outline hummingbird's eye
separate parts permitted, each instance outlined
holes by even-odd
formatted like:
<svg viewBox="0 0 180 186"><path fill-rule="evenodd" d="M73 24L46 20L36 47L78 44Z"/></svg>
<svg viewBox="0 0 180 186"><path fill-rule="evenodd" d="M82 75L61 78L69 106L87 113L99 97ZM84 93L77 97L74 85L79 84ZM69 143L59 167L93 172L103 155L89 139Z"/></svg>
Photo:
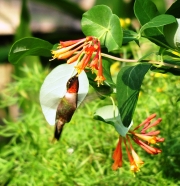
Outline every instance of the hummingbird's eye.
<svg viewBox="0 0 180 186"><path fill-rule="evenodd" d="M78 81L78 77L76 75L72 77L68 80L68 81L66 85L67 86L67 90L68 89L73 85L76 80Z"/></svg>
<svg viewBox="0 0 180 186"><path fill-rule="evenodd" d="M75 78L76 77L73 77L69 79L67 83L67 88L70 87Z"/></svg>
<svg viewBox="0 0 180 186"><path fill-rule="evenodd" d="M74 80L76 78L72 77L68 82L69 82L70 85Z"/></svg>

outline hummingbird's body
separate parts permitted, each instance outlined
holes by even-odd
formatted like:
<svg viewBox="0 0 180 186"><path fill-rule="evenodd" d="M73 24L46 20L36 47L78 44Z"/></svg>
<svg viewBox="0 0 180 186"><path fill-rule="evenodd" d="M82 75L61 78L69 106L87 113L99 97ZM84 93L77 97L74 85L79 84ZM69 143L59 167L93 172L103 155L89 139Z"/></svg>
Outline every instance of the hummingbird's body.
<svg viewBox="0 0 180 186"><path fill-rule="evenodd" d="M58 141L59 139L63 129L64 124L69 122L71 119L77 107L77 101L78 95L79 83L77 75L76 75L74 76L68 80L67 85L67 92L66 92L64 97L61 100L57 108L55 122L55 128L54 139L55 137Z"/></svg>

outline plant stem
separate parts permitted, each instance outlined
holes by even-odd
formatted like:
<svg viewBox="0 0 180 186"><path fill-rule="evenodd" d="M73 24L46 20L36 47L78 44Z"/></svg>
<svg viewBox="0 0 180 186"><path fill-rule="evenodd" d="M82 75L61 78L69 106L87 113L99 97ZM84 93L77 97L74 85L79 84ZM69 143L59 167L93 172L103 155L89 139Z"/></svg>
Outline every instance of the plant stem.
<svg viewBox="0 0 180 186"><path fill-rule="evenodd" d="M180 66L167 63L162 62L164 63L158 61L144 60L139 61L135 59L126 59L112 56L108 54L102 53L101 54L102 56L108 58L118 61L125 62L135 63L142 62L146 62L152 64L158 64L162 66L166 66L175 68L179 68L180 70Z"/></svg>
<svg viewBox="0 0 180 186"><path fill-rule="evenodd" d="M102 56L108 58L118 61L125 62L138 62L138 60L132 59L126 59L113 56L109 55L110 54L101 53Z"/></svg>

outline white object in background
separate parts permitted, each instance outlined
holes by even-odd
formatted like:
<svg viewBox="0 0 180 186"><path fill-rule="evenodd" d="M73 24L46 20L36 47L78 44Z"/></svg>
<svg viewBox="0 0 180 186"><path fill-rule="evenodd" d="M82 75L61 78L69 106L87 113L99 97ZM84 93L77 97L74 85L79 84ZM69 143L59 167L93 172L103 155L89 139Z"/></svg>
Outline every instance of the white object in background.
<svg viewBox="0 0 180 186"><path fill-rule="evenodd" d="M77 73L74 67L77 63L73 63L71 64L64 64L60 65L52 70L45 79L41 87L40 92L40 104L42 109L43 115L44 113L45 118L50 125L54 125L55 121L56 111L61 98L65 95L66 91L66 86L67 82L71 77ZM79 84L78 99L77 108L80 104L84 99L88 92L89 88L89 82L85 72L83 70L79 76Z"/></svg>

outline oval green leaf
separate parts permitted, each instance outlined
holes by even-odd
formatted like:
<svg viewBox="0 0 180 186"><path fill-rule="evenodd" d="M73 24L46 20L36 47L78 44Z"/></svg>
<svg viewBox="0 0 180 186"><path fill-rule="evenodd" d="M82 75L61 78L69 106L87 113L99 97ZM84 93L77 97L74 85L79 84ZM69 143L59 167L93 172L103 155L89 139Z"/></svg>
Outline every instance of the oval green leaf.
<svg viewBox="0 0 180 186"><path fill-rule="evenodd" d="M150 0L145 0L147 1L141 0L136 0L134 4L134 11L135 15L139 21L142 26L148 22L152 19L160 14L157 9L156 5ZM147 34L145 35L151 36L162 35L163 33L162 28L152 28L150 29L145 32Z"/></svg>
<svg viewBox="0 0 180 186"><path fill-rule="evenodd" d="M117 94L118 108L121 115L122 121L122 122L126 128L127 127L130 125L133 115L137 102L140 89L143 79L145 75L151 66L150 64L139 64L135 66L127 66L121 69L117 77Z"/></svg>
<svg viewBox="0 0 180 186"><path fill-rule="evenodd" d="M160 27L165 25L170 24L174 22L176 22L176 18L174 16L170 15L163 14L155 17L150 21L145 24L141 27L140 32L141 33L146 29L156 27Z"/></svg>
<svg viewBox="0 0 180 186"><path fill-rule="evenodd" d="M112 51L119 50L122 44L123 34L119 18L114 14L112 12L110 8L104 5L98 5L96 6L95 6L91 9L85 13L83 15L81 23L83 33L87 36L94 36L100 39L101 44L107 47L107 48L109 52Z"/></svg>
<svg viewBox="0 0 180 186"><path fill-rule="evenodd" d="M53 45L47 41L37 38L31 37L27 37L29 38L24 38L17 41L13 44L8 55L8 61L14 64L18 63L19 60L26 56L32 55L33 56L38 56L51 57L51 52L50 50L52 49Z"/></svg>
<svg viewBox="0 0 180 186"><path fill-rule="evenodd" d="M110 67L112 63L111 64L111 60L107 59L103 59L102 62L103 60L103 73L106 79L105 82L112 87L115 87L115 83L113 82L110 70Z"/></svg>

